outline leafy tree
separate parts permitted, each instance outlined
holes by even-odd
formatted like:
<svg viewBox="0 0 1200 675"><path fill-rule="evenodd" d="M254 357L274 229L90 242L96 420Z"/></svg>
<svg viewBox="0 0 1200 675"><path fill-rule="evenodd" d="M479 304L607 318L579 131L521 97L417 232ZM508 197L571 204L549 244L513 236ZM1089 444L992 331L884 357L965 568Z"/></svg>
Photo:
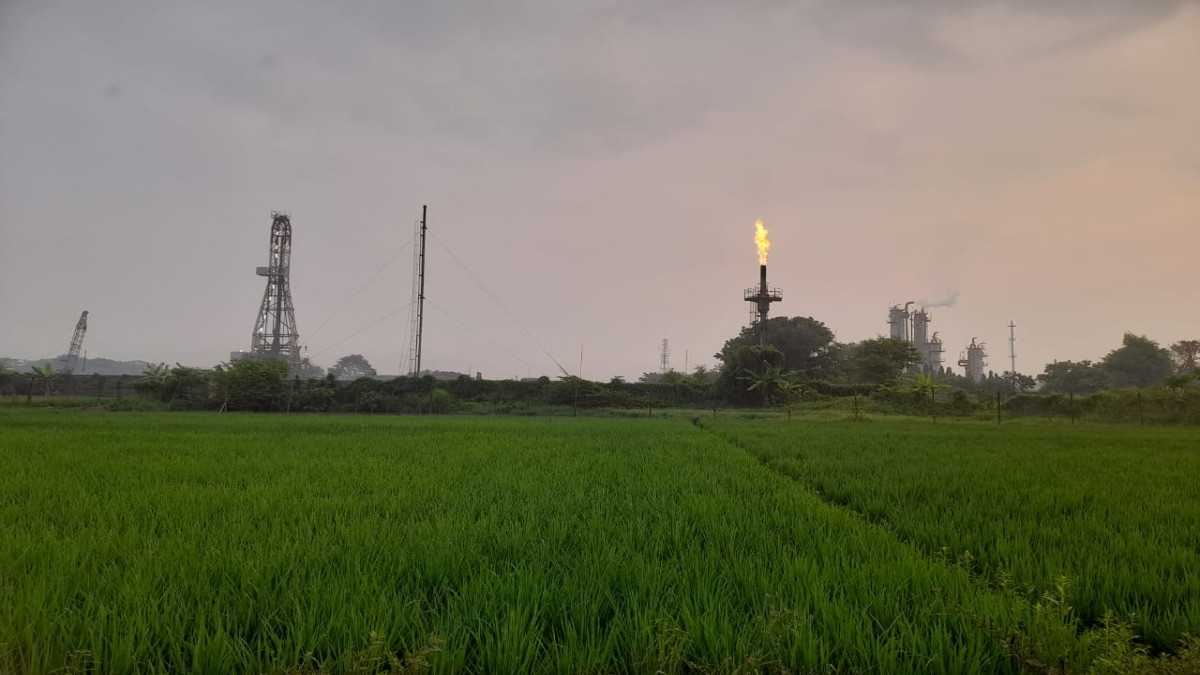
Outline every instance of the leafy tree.
<svg viewBox="0 0 1200 675"><path fill-rule="evenodd" d="M853 382L863 384L888 384L896 381L904 371L921 360L918 350L910 343L901 339L880 337L866 340L847 347L848 360L845 366Z"/></svg>
<svg viewBox="0 0 1200 675"><path fill-rule="evenodd" d="M1181 340L1169 346L1175 374L1182 375L1193 373L1200 369L1200 340Z"/></svg>
<svg viewBox="0 0 1200 675"><path fill-rule="evenodd" d="M309 380L295 406L303 410L321 412L327 412L333 404L338 393L338 387L336 379L332 373L328 373L322 378L314 378Z"/></svg>
<svg viewBox="0 0 1200 675"><path fill-rule="evenodd" d="M134 382L134 387L137 392L166 400L165 393L169 370L165 363L147 364L140 379Z"/></svg>
<svg viewBox="0 0 1200 675"><path fill-rule="evenodd" d="M210 372L206 370L182 365L176 362L175 366L168 371L161 396L168 400L181 399L200 402L206 401L209 397Z"/></svg>
<svg viewBox="0 0 1200 675"><path fill-rule="evenodd" d="M1030 376L1010 371L1005 371L1000 377L1007 383L1010 390L1016 393L1024 393L1029 392L1036 388L1037 384L1036 379Z"/></svg>
<svg viewBox="0 0 1200 675"><path fill-rule="evenodd" d="M763 393L756 391L750 391L750 385L756 372L760 372L764 368L775 366L782 368L785 358L782 352L775 347L743 346L735 349L724 358L720 374L716 384L717 391L724 400L732 403L744 405L758 405L763 399Z"/></svg>
<svg viewBox="0 0 1200 675"><path fill-rule="evenodd" d="M1191 373L1170 375L1164 378L1164 386L1169 389L1179 390L1200 385L1200 369Z"/></svg>
<svg viewBox="0 0 1200 675"><path fill-rule="evenodd" d="M272 411L281 410L287 395L287 386L288 364L281 360L240 359L230 364L218 365L212 372L212 377L217 384L223 399L222 410L239 411Z"/></svg>
<svg viewBox="0 0 1200 675"><path fill-rule="evenodd" d="M1173 370L1171 352L1144 336L1138 336L1132 333L1125 333L1122 346L1106 355L1099 365L1106 375L1108 386L1113 389L1132 388L1144 388L1159 385Z"/></svg>
<svg viewBox="0 0 1200 675"><path fill-rule="evenodd" d="M812 378L828 378L836 372L837 362L831 351L835 335L824 323L809 317L781 317L770 317L767 321L767 346L774 347L784 355L784 366ZM738 349L744 347L758 347L758 329L751 325L742 329L738 336L726 341L720 353L714 355L727 365Z"/></svg>
<svg viewBox="0 0 1200 675"><path fill-rule="evenodd" d="M378 374L368 361L361 354L352 354L343 357L338 360L334 366L329 369L329 373L333 374L338 380L352 380L364 377L373 377Z"/></svg>
<svg viewBox="0 0 1200 675"><path fill-rule="evenodd" d="M688 376L693 385L706 386L711 384L716 381L720 374L718 369L710 369L704 365L696 365L692 373Z"/></svg>
<svg viewBox="0 0 1200 675"><path fill-rule="evenodd" d="M1094 393L1106 387L1105 373L1095 364L1088 360L1078 362L1068 361L1056 362L1046 365L1044 372L1037 376L1037 380L1043 384L1041 393L1075 393L1079 394Z"/></svg>

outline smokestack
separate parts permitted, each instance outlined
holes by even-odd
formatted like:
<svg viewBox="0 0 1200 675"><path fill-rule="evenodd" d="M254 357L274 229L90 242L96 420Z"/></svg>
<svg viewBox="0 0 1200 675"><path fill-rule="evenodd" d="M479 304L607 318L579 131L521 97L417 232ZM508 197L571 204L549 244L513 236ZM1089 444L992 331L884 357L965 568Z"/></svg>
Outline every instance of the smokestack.
<svg viewBox="0 0 1200 675"><path fill-rule="evenodd" d="M760 347L766 345L766 326L770 303L782 300L779 290L770 288L767 283L767 254L770 248L770 243L767 237L768 233L760 218L755 224L755 240L760 266L759 286L746 289L744 295L745 300L754 304L753 321L757 329Z"/></svg>

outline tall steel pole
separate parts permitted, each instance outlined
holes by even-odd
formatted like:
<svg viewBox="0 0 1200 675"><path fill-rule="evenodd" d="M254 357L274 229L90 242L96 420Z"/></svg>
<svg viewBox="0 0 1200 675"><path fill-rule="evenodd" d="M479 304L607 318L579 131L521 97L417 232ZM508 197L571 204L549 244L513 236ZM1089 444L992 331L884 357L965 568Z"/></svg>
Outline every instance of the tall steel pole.
<svg viewBox="0 0 1200 675"><path fill-rule="evenodd" d="M1015 322L1010 320L1010 324L1008 326L1010 329L1010 336L1009 340L1010 344L1010 373L1012 371L1014 378L1016 374L1015 361Z"/></svg>
<svg viewBox="0 0 1200 675"><path fill-rule="evenodd" d="M426 239L427 223L426 225L427 205L422 206L422 217L420 225L418 289L417 321L416 334L415 375L419 376L421 371L422 353L423 319L423 307L425 296Z"/></svg>

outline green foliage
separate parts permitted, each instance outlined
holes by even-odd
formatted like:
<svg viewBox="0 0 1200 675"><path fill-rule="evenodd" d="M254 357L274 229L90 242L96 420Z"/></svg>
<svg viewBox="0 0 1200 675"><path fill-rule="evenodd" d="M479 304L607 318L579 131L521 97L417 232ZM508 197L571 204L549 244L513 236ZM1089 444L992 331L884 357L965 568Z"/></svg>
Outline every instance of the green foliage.
<svg viewBox="0 0 1200 675"><path fill-rule="evenodd" d="M848 359L845 366L851 380L856 383L863 384L885 385L895 382L907 368L919 362L921 358L916 348L910 343L900 339L890 338L875 338L862 341L848 347Z"/></svg>
<svg viewBox="0 0 1200 675"><path fill-rule="evenodd" d="M767 319L767 345L781 351L784 359L782 365L808 378L828 378L837 373L837 365L832 350L834 334L824 323L810 317L786 317L780 316ZM747 326L735 337L726 341L720 353L714 355L724 363L723 368L738 362L737 351L745 347L759 347L758 329L754 326Z"/></svg>
<svg viewBox="0 0 1200 675"><path fill-rule="evenodd" d="M1200 373L1200 340L1181 340L1171 345L1169 348L1175 375L1184 375Z"/></svg>
<svg viewBox="0 0 1200 675"><path fill-rule="evenodd" d="M1090 361L1084 360L1079 362L1067 361L1055 362L1046 365L1043 374L1037 376L1037 380L1042 383L1041 393L1071 393L1080 394L1097 392L1105 388L1107 384L1104 371Z"/></svg>
<svg viewBox="0 0 1200 675"><path fill-rule="evenodd" d="M814 493L685 420L555 420L227 415L126 415L0 410L0 447L22 450L0 453L0 495L18 495L0 505L0 585L0 638L15 672L40 673L92 664L106 672L401 672L426 667L433 672L791 672L1004 673L1021 669L981 621L1005 635L1072 633L1075 627L978 584L966 570L936 561L859 516L823 503Z"/></svg>
<svg viewBox="0 0 1200 675"><path fill-rule="evenodd" d="M1200 465L1193 432L1187 430L1006 425L1001 435L993 427L877 422L868 426L849 424L810 424L804 428L804 444L796 444L793 424L752 424L719 418L707 424L734 439L767 466L817 491L828 501L850 508L934 555L944 551L952 559L971 553L975 575L1003 580L1036 596L1061 594L1055 587L1063 576L1076 580L1072 610L1084 624L1099 623L1110 609L1122 621L1133 623L1146 644L1158 649L1175 649L1186 634L1200 635L1200 550L1195 547L1200 519L1200 493L1193 487ZM1043 663L1058 658L1042 654Z"/></svg>
<svg viewBox="0 0 1200 675"><path fill-rule="evenodd" d="M48 363L39 368L31 366L28 375L31 379L42 382L43 391L43 395L49 396L52 390L52 385L54 381L59 375L53 368L51 364Z"/></svg>
<svg viewBox="0 0 1200 675"><path fill-rule="evenodd" d="M1163 383L1168 389L1181 390L1186 388L1200 386L1200 370L1189 373L1183 374L1170 375L1165 378Z"/></svg>
<svg viewBox="0 0 1200 675"><path fill-rule="evenodd" d="M768 392L751 390L751 386L762 373L767 370L782 372L786 356L775 347L743 346L735 349L725 356L720 375L716 383L716 390L723 400L738 405L763 405Z"/></svg>
<svg viewBox="0 0 1200 675"><path fill-rule="evenodd" d="M1037 382L1034 377L1011 371L1006 371L998 377L1007 385L1006 390L1011 393L1023 393L1032 391L1037 388Z"/></svg>
<svg viewBox="0 0 1200 675"><path fill-rule="evenodd" d="M375 368L360 354L352 354L340 358L329 370L329 374L333 375L336 380L353 380L364 377L373 377L377 375Z"/></svg>
<svg viewBox="0 0 1200 675"><path fill-rule="evenodd" d="M1121 347L1110 352L1097 365L1086 360L1077 362L1065 361L1047 364L1044 373L1037 378L1042 384L1041 393L1064 393L1089 394L1108 389L1148 388L1161 385L1168 376L1180 373L1180 367L1194 360L1195 356L1187 341L1176 343L1171 350L1164 349L1151 339L1131 333L1125 333Z"/></svg>
<svg viewBox="0 0 1200 675"><path fill-rule="evenodd" d="M167 382L170 372L165 363L149 364L144 370L140 379L134 382L134 389L140 394L164 399Z"/></svg>
<svg viewBox="0 0 1200 675"><path fill-rule="evenodd" d="M235 411L273 411L282 410L286 404L288 391L287 387L288 363L278 360L241 359L227 365L221 365L214 369L211 376L217 388L222 410Z"/></svg>
<svg viewBox="0 0 1200 675"><path fill-rule="evenodd" d="M1188 425L1200 425L1200 387L1195 386L1195 381L1189 379L1182 386L1162 389L1105 391L1071 398L1060 394L1041 395L1023 394L1007 400L1003 403L1005 413L1014 417L1064 418L1133 424Z"/></svg>
<svg viewBox="0 0 1200 675"><path fill-rule="evenodd" d="M1113 389L1142 388L1159 385L1173 370L1171 352L1161 347L1155 342L1143 336L1138 336L1132 333L1125 333L1122 346L1106 355L1099 365L1106 376L1108 386Z"/></svg>
<svg viewBox="0 0 1200 675"><path fill-rule="evenodd" d="M759 368L749 370L741 378L748 385L746 389L747 393L757 391L763 396L763 405L771 405L773 401L773 394L788 395L795 391L795 385L790 378L790 373L786 372L781 364L772 364L764 362Z"/></svg>

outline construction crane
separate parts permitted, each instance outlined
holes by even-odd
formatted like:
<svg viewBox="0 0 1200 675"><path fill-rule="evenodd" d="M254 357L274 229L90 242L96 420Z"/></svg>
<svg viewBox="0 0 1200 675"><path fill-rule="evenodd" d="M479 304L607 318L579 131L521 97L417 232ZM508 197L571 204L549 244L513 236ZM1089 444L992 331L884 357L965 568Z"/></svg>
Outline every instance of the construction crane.
<svg viewBox="0 0 1200 675"><path fill-rule="evenodd" d="M69 375L74 371L81 349L84 338L87 328L87 323L88 311L84 310L82 313L76 325L67 354L59 358L60 365L59 371Z"/></svg>

